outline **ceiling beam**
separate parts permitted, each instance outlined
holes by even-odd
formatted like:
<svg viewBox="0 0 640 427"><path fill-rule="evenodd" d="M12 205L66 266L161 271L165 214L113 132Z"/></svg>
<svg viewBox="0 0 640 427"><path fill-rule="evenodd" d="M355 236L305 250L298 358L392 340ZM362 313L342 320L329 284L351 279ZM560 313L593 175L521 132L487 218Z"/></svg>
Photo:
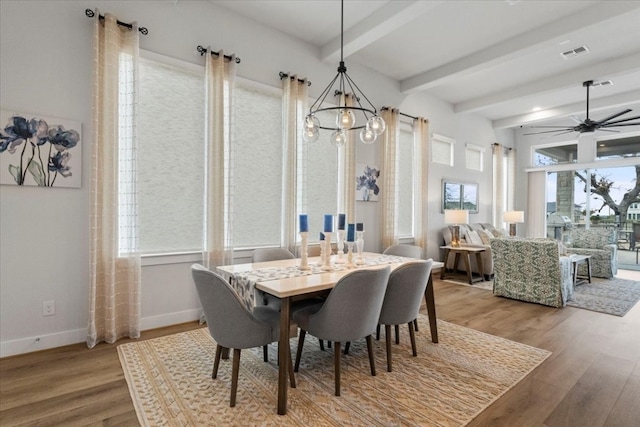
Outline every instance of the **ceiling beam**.
<svg viewBox="0 0 640 427"><path fill-rule="evenodd" d="M419 0L409 1L399 1L395 0L389 2L369 16L345 32L344 36L343 57L345 58L364 48L417 18L421 15L443 3L443 1L423 1ZM321 61L336 62L340 60L340 35L321 47Z"/></svg>
<svg viewBox="0 0 640 427"><path fill-rule="evenodd" d="M585 110L585 104L582 100L581 102L569 104L551 109L543 110L531 113L513 116L497 120L492 121L492 125L494 129L507 128L533 124L545 120L567 117L571 115L577 115L581 118L584 118ZM591 113L607 109L607 110L632 104L640 104L640 89L628 92L590 100L589 110L591 119L594 119ZM567 122L567 125L575 125L575 123Z"/></svg>
<svg viewBox="0 0 640 427"><path fill-rule="evenodd" d="M556 91L581 86L582 81L607 79L614 76L640 70L640 51L633 54L601 63L550 76L546 78L528 82L520 85L481 97L455 104L453 109L457 113L464 113L476 111L503 103Z"/></svg>
<svg viewBox="0 0 640 427"><path fill-rule="evenodd" d="M640 11L640 2L607 2L598 3L579 12L554 21L469 55L401 81L401 92L408 94L419 92L453 80L453 79L463 77L488 68L505 61L515 59L536 51L551 43L559 43L566 39L567 35L574 32L603 22L621 15Z"/></svg>

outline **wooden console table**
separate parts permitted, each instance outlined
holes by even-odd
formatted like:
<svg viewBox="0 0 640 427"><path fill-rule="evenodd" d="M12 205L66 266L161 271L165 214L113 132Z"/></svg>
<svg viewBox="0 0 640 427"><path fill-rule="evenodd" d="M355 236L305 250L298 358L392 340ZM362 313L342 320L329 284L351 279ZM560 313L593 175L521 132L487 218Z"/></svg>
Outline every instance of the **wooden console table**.
<svg viewBox="0 0 640 427"><path fill-rule="evenodd" d="M481 255L486 249L481 247L472 247L460 246L460 247L444 246L440 247L445 250L444 259L444 266L441 270L441 280L445 279L446 269L446 265L451 254L455 254L454 267L453 265L454 272L456 271L460 260L460 255L462 255L467 273L468 284L472 284L477 281L484 281L484 276L483 265ZM474 279L471 268L470 256L473 252L476 257L476 261L478 266L478 270L480 277Z"/></svg>

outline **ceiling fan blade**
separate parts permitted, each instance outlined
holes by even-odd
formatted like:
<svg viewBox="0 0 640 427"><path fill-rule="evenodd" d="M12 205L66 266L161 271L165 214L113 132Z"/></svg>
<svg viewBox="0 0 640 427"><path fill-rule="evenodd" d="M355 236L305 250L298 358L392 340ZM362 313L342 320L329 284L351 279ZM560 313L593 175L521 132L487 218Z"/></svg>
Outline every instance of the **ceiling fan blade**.
<svg viewBox="0 0 640 427"><path fill-rule="evenodd" d="M629 112L633 110L630 109L626 109L610 116L599 121L597 122L600 123L604 123L615 118L616 118Z"/></svg>
<svg viewBox="0 0 640 427"><path fill-rule="evenodd" d="M544 126L546 125L537 126L533 125L529 127L532 128L558 128L569 129L573 129L573 127L566 126L550 126L552 125Z"/></svg>
<svg viewBox="0 0 640 427"><path fill-rule="evenodd" d="M597 131L602 131L609 132L618 133L621 131L615 130L605 129L601 127L602 128L597 129Z"/></svg>
<svg viewBox="0 0 640 427"><path fill-rule="evenodd" d="M526 133L522 135L531 135L548 133L552 133L557 132L561 130L565 130L567 131L563 133L566 133L573 132L573 129L564 127L563 129L559 129L544 131L530 133Z"/></svg>
<svg viewBox="0 0 640 427"><path fill-rule="evenodd" d="M604 125L609 125L621 123L631 121L629 120L633 120L640 119L640 116L633 116L635 117L631 117L619 120L609 122L605 123L601 123Z"/></svg>
<svg viewBox="0 0 640 427"><path fill-rule="evenodd" d="M578 124L580 124L584 121L579 118L579 117L575 115L571 115L570 118L575 122Z"/></svg>
<svg viewBox="0 0 640 427"><path fill-rule="evenodd" d="M618 123L614 124L610 123L602 125L600 128L616 127L623 126L640 126L640 122L636 122L632 123Z"/></svg>

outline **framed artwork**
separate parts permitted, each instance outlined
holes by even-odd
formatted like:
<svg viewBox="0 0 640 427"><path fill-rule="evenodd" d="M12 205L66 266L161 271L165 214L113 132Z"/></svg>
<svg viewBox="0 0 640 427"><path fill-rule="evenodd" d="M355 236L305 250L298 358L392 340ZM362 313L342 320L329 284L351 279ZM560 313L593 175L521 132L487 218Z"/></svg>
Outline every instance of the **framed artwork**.
<svg viewBox="0 0 640 427"><path fill-rule="evenodd" d="M478 213L479 200L478 183L454 181L456 180L442 179L442 212L447 209L462 209L467 210L471 213Z"/></svg>
<svg viewBox="0 0 640 427"><path fill-rule="evenodd" d="M81 188L82 171L81 128L81 123L74 120L40 116L30 114L14 113L0 109L0 184L26 186Z"/></svg>
<svg viewBox="0 0 640 427"><path fill-rule="evenodd" d="M380 190L378 183L380 176L380 169L376 166L371 166L364 164L356 164L356 201L368 201L373 202L378 201Z"/></svg>

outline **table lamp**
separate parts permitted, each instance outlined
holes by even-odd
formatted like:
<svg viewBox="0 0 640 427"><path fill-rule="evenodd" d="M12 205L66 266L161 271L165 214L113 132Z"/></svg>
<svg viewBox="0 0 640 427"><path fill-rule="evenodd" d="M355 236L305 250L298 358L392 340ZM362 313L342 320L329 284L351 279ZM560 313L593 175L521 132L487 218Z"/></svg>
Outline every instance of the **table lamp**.
<svg viewBox="0 0 640 427"><path fill-rule="evenodd" d="M516 236L516 223L524 223L524 211L505 211L503 218L505 222L509 223L509 234L512 238Z"/></svg>
<svg viewBox="0 0 640 427"><path fill-rule="evenodd" d="M460 224L468 224L469 216L468 210L459 210L456 209L452 210L444 210L444 218L445 224L452 224L451 228L452 232L451 247L460 247Z"/></svg>

